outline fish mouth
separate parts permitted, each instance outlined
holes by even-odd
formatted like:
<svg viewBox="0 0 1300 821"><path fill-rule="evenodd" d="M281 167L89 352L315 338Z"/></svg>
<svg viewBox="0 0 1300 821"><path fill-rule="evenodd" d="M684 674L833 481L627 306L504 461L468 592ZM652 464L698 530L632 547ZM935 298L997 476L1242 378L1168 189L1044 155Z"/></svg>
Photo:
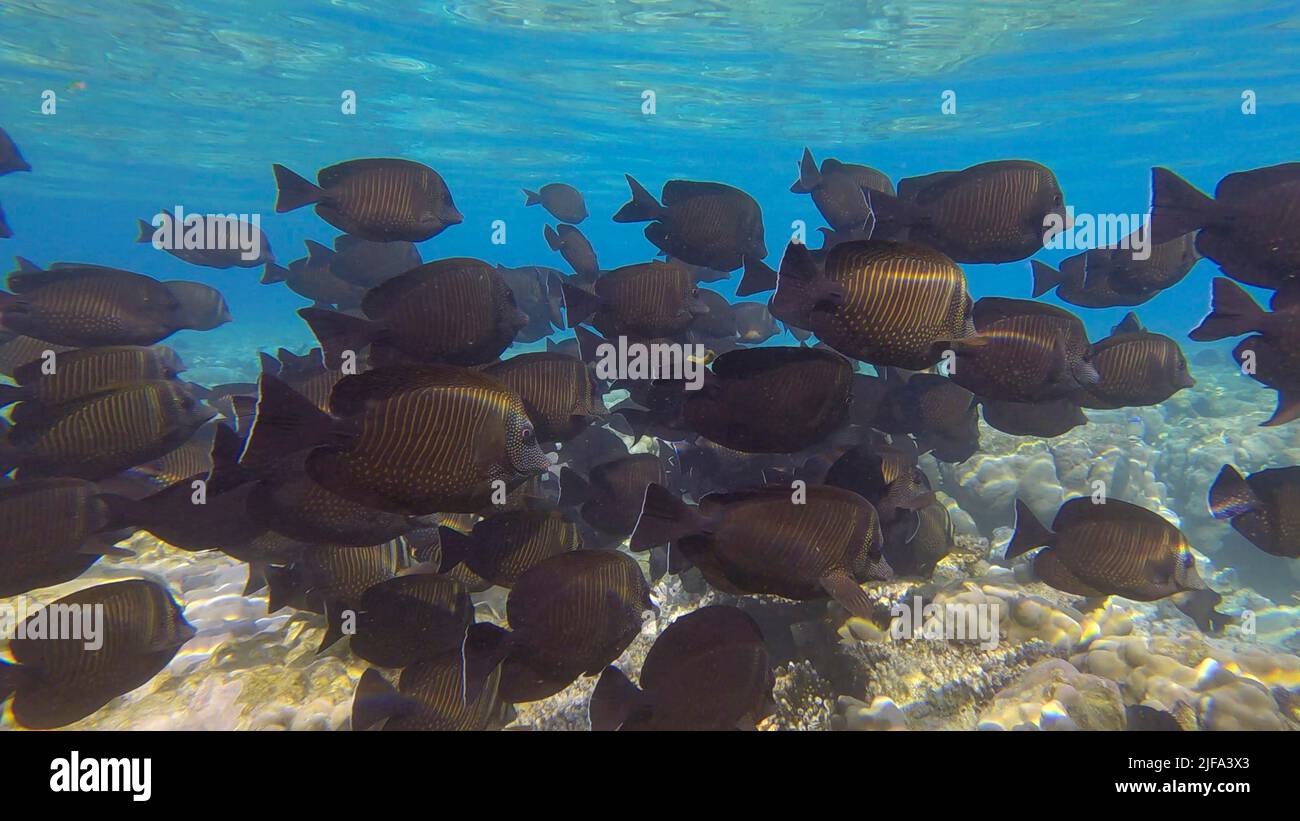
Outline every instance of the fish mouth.
<svg viewBox="0 0 1300 821"><path fill-rule="evenodd" d="M443 220L448 225L452 225L461 224L464 220L463 215L457 210L453 208L449 210L449 212L444 215Z"/></svg>

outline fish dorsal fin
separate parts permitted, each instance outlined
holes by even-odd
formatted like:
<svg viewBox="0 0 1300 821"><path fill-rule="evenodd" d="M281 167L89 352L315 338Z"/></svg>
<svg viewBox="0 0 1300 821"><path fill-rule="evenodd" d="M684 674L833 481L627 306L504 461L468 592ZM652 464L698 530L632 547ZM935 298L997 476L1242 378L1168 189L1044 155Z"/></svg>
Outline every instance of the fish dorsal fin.
<svg viewBox="0 0 1300 821"><path fill-rule="evenodd" d="M382 401L410 391L425 388L446 387L482 388L510 395L510 390L496 380L480 372L455 366L426 364L376 369L343 377L331 391L330 410L341 417L361 413L369 402Z"/></svg>
<svg viewBox="0 0 1300 821"><path fill-rule="evenodd" d="M739 189L721 183L684 180L670 180L664 184L662 192L662 203L666 208L693 198L706 196L723 197L739 197L749 201L749 195Z"/></svg>
<svg viewBox="0 0 1300 821"><path fill-rule="evenodd" d="M1180 532L1175 526L1156 513L1146 508L1118 499L1107 499L1104 504L1094 503L1091 498L1086 496L1069 499L1058 511L1053 527L1059 534L1073 525L1094 521L1127 522L1134 526L1163 528L1175 532Z"/></svg>
<svg viewBox="0 0 1300 821"><path fill-rule="evenodd" d="M942 181L953 177L962 172L956 171L941 171L925 175L900 179L897 186L897 195L899 199L908 200L914 200L919 192Z"/></svg>
<svg viewBox="0 0 1300 821"><path fill-rule="evenodd" d="M1224 177L1216 187L1215 198L1222 200L1239 200L1258 198L1263 190L1279 185L1300 182L1300 162L1292 162L1233 173Z"/></svg>
<svg viewBox="0 0 1300 821"><path fill-rule="evenodd" d="M1128 312L1122 320L1112 330L1112 334L1131 333L1140 333L1145 330L1140 323L1135 312Z"/></svg>

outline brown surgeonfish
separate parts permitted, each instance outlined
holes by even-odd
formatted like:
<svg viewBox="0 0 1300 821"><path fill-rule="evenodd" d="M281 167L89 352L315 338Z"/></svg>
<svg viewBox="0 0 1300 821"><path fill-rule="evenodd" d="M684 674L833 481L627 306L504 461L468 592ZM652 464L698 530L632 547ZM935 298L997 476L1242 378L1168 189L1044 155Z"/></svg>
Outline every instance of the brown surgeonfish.
<svg viewBox="0 0 1300 821"><path fill-rule="evenodd" d="M985 162L959 171L945 171L899 181L897 198L874 191L868 197L879 227L905 229L908 241L927 245L959 263L1002 263L1025 259L1042 248L1053 227L1065 228L1066 214L1061 187L1052 171L1039 163L1019 160Z"/></svg>
<svg viewBox="0 0 1300 821"><path fill-rule="evenodd" d="M185 239L193 229L186 225L177 226L172 215L164 211L152 218L157 225L142 219L138 221L137 243L153 243L156 237L162 242L178 247L159 246L160 249L185 262L195 265L219 269L265 267L268 274L275 269L279 269L269 241L259 226L230 215L210 216L196 225L199 232L203 232L194 243L195 247L184 247L189 241Z"/></svg>
<svg viewBox="0 0 1300 821"><path fill-rule="evenodd" d="M1167 168L1153 168L1152 175L1151 235L1154 242L1161 243L1195 231L1195 247L1198 252L1218 264L1226 275L1245 284L1277 289L1296 279L1300 270L1300 241L1295 227L1300 214L1300 163L1293 162L1229 174L1218 183L1214 197L1210 198Z"/></svg>
<svg viewBox="0 0 1300 821"><path fill-rule="evenodd" d="M699 391L687 391L682 413L690 429L727 448L748 453L791 453L815 445L846 424L852 395L852 368L846 359L832 351L789 347L760 347L732 351L714 360L711 373Z"/></svg>
<svg viewBox="0 0 1300 821"><path fill-rule="evenodd" d="M648 652L639 674L639 687L631 683L618 667L606 667L591 697L589 712L593 731L628 730L710 731L715 730L754 729L756 724L775 710L772 693L776 675L760 629L754 619L736 607L716 605L703 607L676 619L658 636Z"/></svg>
<svg viewBox="0 0 1300 821"><path fill-rule="evenodd" d="M375 242L346 234L335 237L333 244L333 253L322 246L313 245L314 260L326 265L334 275L364 289L372 288L397 275L418 267L422 264L420 252L413 243L404 241Z"/></svg>
<svg viewBox="0 0 1300 821"><path fill-rule="evenodd" d="M1286 290L1275 292L1271 303L1272 311L1266 311L1257 305L1246 291L1229 279L1217 278L1212 283L1212 310L1188 336L1195 341L1209 341L1256 332L1234 348L1233 356L1245 372L1257 381L1277 391L1278 403L1274 414L1261 425L1268 426L1284 424L1300 416L1300 301L1290 299Z"/></svg>
<svg viewBox="0 0 1300 821"><path fill-rule="evenodd" d="M16 386L0 386L0 407L18 401L33 403L48 409L64 403L123 387L135 382L173 379L186 369L174 349L164 346L110 346L75 350L31 362L14 370L13 376Z"/></svg>
<svg viewBox="0 0 1300 821"><path fill-rule="evenodd" d="M1092 308L1139 305L1148 301L1161 291L1180 282L1200 258L1194 243L1194 234L1189 233L1157 245L1149 245L1146 258L1139 258L1134 238L1118 247L1106 247L1091 249L1064 259L1057 270L1036 260L1031 263L1033 271L1033 297L1038 297L1055 288L1058 298L1075 305ZM1149 229L1139 228L1133 236L1145 242Z"/></svg>
<svg viewBox="0 0 1300 821"><path fill-rule="evenodd" d="M258 415L240 463L255 471L297 450L313 448L305 463L306 473L324 488L352 501L379 510L410 515L480 511L492 501L496 480L509 489L548 469L549 463L537 444L534 428L518 395L485 374L451 366L423 365L374 370L344 377L332 390L331 409L337 418L325 414L274 376L263 374L259 382Z"/></svg>
<svg viewBox="0 0 1300 821"><path fill-rule="evenodd" d="M5 523L6 535L0 547L0 597L13 596L75 579L104 555L124 555L128 552L113 548L115 536L101 533L110 523L111 515L106 504L98 497L95 485L78 479L55 478L20 482L0 487L0 519Z"/></svg>
<svg viewBox="0 0 1300 821"><path fill-rule="evenodd" d="M269 267L260 280L262 285L284 282L291 291L313 302L315 306L332 305L342 310L352 310L358 308L365 294L365 289L336 275L328 263L319 261L320 254L316 249L332 254L331 250L309 240L307 244L309 256L289 263L287 268L279 266Z"/></svg>
<svg viewBox="0 0 1300 821"><path fill-rule="evenodd" d="M474 609L467 589L449 578L424 571L395 577L371 586L362 593L357 603L355 629L350 640L350 649L360 658L382 667L405 667L420 660L437 656L448 651L460 649L466 628L473 622Z"/></svg>
<svg viewBox="0 0 1300 821"><path fill-rule="evenodd" d="M889 524L899 519L903 511L920 509L932 503L935 499L928 480L917 464L918 454L904 436L898 444L886 443L881 440L855 446L843 452L828 468L823 479L824 484L851 491L869 501L879 514L882 523Z"/></svg>
<svg viewBox="0 0 1300 821"><path fill-rule="evenodd" d="M1005 551L1008 560L1040 546L1048 547L1033 556L1033 571L1042 581L1063 592L1094 598L1116 595L1139 601L1150 601L1178 595L1180 609L1192 618L1203 632L1218 632L1231 618L1213 609L1222 597L1207 588L1198 571L1192 549L1182 532L1158 514L1133 504L1113 498L1097 504L1089 497L1079 497L1066 501L1057 512L1051 532L1042 525L1024 502L1016 500L1015 532Z"/></svg>
<svg viewBox="0 0 1300 821"><path fill-rule="evenodd" d="M1183 389L1194 387L1195 381L1190 374L1186 359L1179 345L1172 338L1144 331L1135 314L1129 313L1108 337L1093 344L1092 363L1101 378L1079 394L1079 404L1087 408L1107 409L1156 405Z"/></svg>
<svg viewBox="0 0 1300 821"><path fill-rule="evenodd" d="M1074 397L1030 403L1009 402L991 399L980 399L985 423L995 429L1013 436L1032 436L1042 438L1055 438L1089 421Z"/></svg>
<svg viewBox="0 0 1300 821"><path fill-rule="evenodd" d="M672 337L686 330L698 316L707 313L707 307L699 298L694 275L688 267L672 262L649 262L620 267L602 275L590 291L567 282L562 285L566 314L566 327L573 328L588 322L609 340L622 335L644 339Z"/></svg>
<svg viewBox="0 0 1300 821"><path fill-rule="evenodd" d="M895 369L886 369L890 374L887 379L888 386L876 410L874 422L879 429L892 434L906 433L914 436L920 449L931 452L940 462L959 463L971 457L979 448L978 414L974 395L951 380L937 374L921 372L905 377Z"/></svg>
<svg viewBox="0 0 1300 821"><path fill-rule="evenodd" d="M317 215L348 235L375 242L405 241L422 242L463 221L463 216L455 207L444 179L433 169L419 163L402 159L376 158L352 160L320 169L315 185L281 165L273 165L277 189L276 211L281 214L314 203Z"/></svg>
<svg viewBox="0 0 1300 821"><path fill-rule="evenodd" d="M519 310L508 285L494 267L478 259L451 258L431 262L393 278L368 291L361 304L365 319L312 307L298 311L311 327L324 350L326 365L337 368L344 351L358 352L368 345L388 347L417 362L443 362L460 365L474 365L492 361L510 346L519 330L528 323L528 317ZM377 358L372 348L371 363Z"/></svg>
<svg viewBox="0 0 1300 821"><path fill-rule="evenodd" d="M462 563L478 576L494 585L510 588L525 571L552 556L581 548L581 541L576 524L559 510L522 510L495 514L479 520L468 535L447 527L440 530L443 572Z"/></svg>
<svg viewBox="0 0 1300 821"><path fill-rule="evenodd" d="M567 467L561 468L561 506L567 508L580 506L581 517L593 527L604 533L617 536L625 536L631 533L636 524L641 501L649 484L666 484L668 467L664 458L653 453L640 453L621 457L593 466L585 479L574 469Z"/></svg>
<svg viewBox="0 0 1300 821"><path fill-rule="evenodd" d="M4 130L0 128L0 176L16 172L29 172L33 169L24 159L18 147L13 140Z"/></svg>
<svg viewBox="0 0 1300 821"><path fill-rule="evenodd" d="M633 178L626 175L632 197L613 217L615 222L652 222L645 228L645 237L669 257L718 271L733 271L742 265L746 257L760 260L766 256L761 210L757 202L743 191L720 183L672 180L665 183L662 192L662 204Z"/></svg>
<svg viewBox="0 0 1300 821"><path fill-rule="evenodd" d="M29 729L50 729L65 726L91 715L113 699L143 685L166 667L182 646L197 634L170 593L152 580L132 579L108 583L76 591L30 615L20 628L23 634L8 643L16 664L0 661L0 703L13 694L12 710L17 723ZM49 636L52 618L73 626L73 635ZM82 619L56 615L60 612L81 612Z"/></svg>
<svg viewBox="0 0 1300 821"><path fill-rule="evenodd" d="M1216 519L1230 519L1232 527L1258 548L1272 555L1293 558L1300 558L1300 466L1262 470L1244 478L1232 465L1224 465L1209 492L1209 508Z"/></svg>
<svg viewBox="0 0 1300 821"><path fill-rule="evenodd" d="M323 350L317 346L303 355L297 355L283 348L279 349L275 357L260 353L261 372L273 374L295 391L306 397L322 410L328 411L330 395L334 386L344 375L343 370L325 368Z"/></svg>
<svg viewBox="0 0 1300 821"><path fill-rule="evenodd" d="M931 577L938 562L948 555L955 547L955 533L948 509L943 503L936 500L915 512L915 521L900 520L884 528L883 556L897 576Z"/></svg>
<svg viewBox="0 0 1300 821"><path fill-rule="evenodd" d="M608 413L588 367L579 359L561 354L546 352L518 354L482 370L519 395L534 426L538 440L542 442L566 441L574 437L593 421Z"/></svg>
<svg viewBox="0 0 1300 821"><path fill-rule="evenodd" d="M963 271L943 254L921 245L881 241L846 242L833 248L820 263L803 244L790 243L782 260L777 288L770 305L772 316L816 334L826 344L845 355L877 365L922 370L937 363L946 348L971 345L975 330L971 320L971 303Z"/></svg>
<svg viewBox="0 0 1300 821"><path fill-rule="evenodd" d="M574 226L561 223L556 229L546 225L543 234L548 246L554 251L559 252L583 283L593 283L599 275L600 269L596 254L590 242L580 230Z"/></svg>
<svg viewBox="0 0 1300 821"><path fill-rule="evenodd" d="M653 609L649 585L638 563L624 552L607 550L582 550L559 553L531 567L517 579L506 602L509 632L484 622L469 628L464 653L467 660L466 691L472 698L489 671L501 665L499 697L506 701L520 703L544 698L563 689L582 675L595 676L622 654L641 630L643 612Z"/></svg>
<svg viewBox="0 0 1300 821"><path fill-rule="evenodd" d="M658 484L648 487L642 511L631 539L631 549L641 550L669 542L699 568L711 586L732 594L770 594L797 600L819 599L829 595L855 615L869 618L872 607L859 582L893 576L881 553L882 539L878 515L871 503L854 492L831 486L809 485L800 494L786 485L703 496L697 509L690 507L670 491Z"/></svg>
<svg viewBox="0 0 1300 821"><path fill-rule="evenodd" d="M810 193L816 207L834 231L861 231L869 227L874 219L867 197L867 191L882 192L891 195L895 193L893 184L885 174L867 166L845 163L829 158L823 160L819 169L810 150L805 148L800 164L799 177L790 189L792 193Z"/></svg>
<svg viewBox="0 0 1300 821"><path fill-rule="evenodd" d="M274 613L285 607L326 615L329 627L320 649L326 649L341 637L340 624L342 610L356 606L362 596L370 587L395 577L410 564L404 541L400 539L364 547L344 547L332 545L314 545L290 565L267 567L266 575L268 586L268 613Z"/></svg>
<svg viewBox="0 0 1300 821"><path fill-rule="evenodd" d="M354 696L352 714L352 730L365 730L382 724L383 731L481 731L501 728L512 720L509 705L500 701L497 694L500 668L491 670L473 698L466 698L463 687L464 667L460 650L456 648L429 659L416 662L402 669L396 689L374 668L363 673Z"/></svg>
<svg viewBox="0 0 1300 821"><path fill-rule="evenodd" d="M44 271L20 260L20 269L9 274L7 281L8 293L0 291L0 328L66 346L151 345L181 329L208 330L230 320L230 314L218 291L200 283L159 281L130 271L76 263L56 263Z"/></svg>
<svg viewBox="0 0 1300 821"><path fill-rule="evenodd" d="M513 293L517 306L529 318L528 324L516 335L516 342L527 343L538 341L554 333L555 329L563 327L562 300L559 286L555 286L553 294L550 284L555 276L563 279L563 274L556 269L533 265L513 269L497 264L497 269Z"/></svg>
<svg viewBox="0 0 1300 821"><path fill-rule="evenodd" d="M0 330L0 373L11 377L22 366L46 356L46 350L56 354L71 350L72 347L52 344L32 337Z"/></svg>
<svg viewBox="0 0 1300 821"><path fill-rule="evenodd" d="M198 400L185 384L167 379L139 382L59 406L53 413L23 413L9 434L7 443L0 445L0 473L17 466L24 476L70 476L94 481L106 478L134 466L161 457L189 439L199 427L217 414Z"/></svg>
<svg viewBox="0 0 1300 821"><path fill-rule="evenodd" d="M975 303L973 311L974 325L984 344L961 349L957 353L950 378L980 397L1015 402L1037 402L1068 397L1097 383L1101 379L1091 362L1092 352L1083 323L1077 316L1063 309L1031 300L985 297Z"/></svg>
<svg viewBox="0 0 1300 821"><path fill-rule="evenodd" d="M537 191L522 189L526 197L525 206L540 205L553 216L562 222L575 225L581 222L589 215L581 193L573 186L562 183L550 183L543 186Z"/></svg>

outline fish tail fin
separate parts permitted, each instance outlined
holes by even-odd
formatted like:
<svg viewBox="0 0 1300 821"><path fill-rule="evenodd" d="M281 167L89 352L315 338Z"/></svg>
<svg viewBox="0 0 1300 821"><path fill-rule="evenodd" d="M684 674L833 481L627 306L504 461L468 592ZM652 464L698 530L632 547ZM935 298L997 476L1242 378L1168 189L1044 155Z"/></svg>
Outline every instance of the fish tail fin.
<svg viewBox="0 0 1300 821"><path fill-rule="evenodd" d="M406 709L407 701L386 678L374 668L369 668L361 676L354 695L351 718L353 730L365 730L375 726L386 720L402 713Z"/></svg>
<svg viewBox="0 0 1300 821"><path fill-rule="evenodd" d="M631 199L619 209L612 219L616 222L641 222L655 220L662 214L664 209L657 199L652 195L630 175L625 175L631 192Z"/></svg>
<svg viewBox="0 0 1300 821"><path fill-rule="evenodd" d="M107 509L108 521L100 531L109 531L129 527L139 527L145 523L145 503L116 494L108 493L95 495L95 500L99 502Z"/></svg>
<svg viewBox="0 0 1300 821"><path fill-rule="evenodd" d="M263 270L263 274L260 280L260 284L267 285L282 282L287 278L288 270L274 262L267 262Z"/></svg>
<svg viewBox="0 0 1300 821"><path fill-rule="evenodd" d="M790 187L791 193L811 193L821 182L821 175L810 149L805 147L799 166L799 177Z"/></svg>
<svg viewBox="0 0 1300 821"><path fill-rule="evenodd" d="M1037 298L1060 285L1064 278L1060 271L1046 264L1032 259L1031 264L1033 282L1032 297Z"/></svg>
<svg viewBox="0 0 1300 821"><path fill-rule="evenodd" d="M478 699L488 679L497 668L509 655L513 642L511 633L502 628L487 622L479 622L468 626L462 645L462 696L467 703Z"/></svg>
<svg viewBox="0 0 1300 821"><path fill-rule="evenodd" d="M321 200L323 193L321 188L282 165L273 164L273 171L277 188L277 196L275 207L277 214L294 210Z"/></svg>
<svg viewBox="0 0 1300 821"><path fill-rule="evenodd" d="M269 374L261 374L258 383L258 398L253 425L240 457L240 464L249 470L266 465L283 456L317 444L325 437L332 425L332 419L313 403L295 391L278 378Z"/></svg>
<svg viewBox="0 0 1300 821"><path fill-rule="evenodd" d="M1267 420L1261 423L1261 426L1270 427L1285 424L1300 417L1300 394L1291 389L1281 388L1277 392L1277 406L1273 415Z"/></svg>
<svg viewBox="0 0 1300 821"><path fill-rule="evenodd" d="M844 297L843 287L826 277L820 269L808 248L804 244L791 241L787 246L778 270L775 291L770 301L769 310L774 317L801 327L806 327L810 313L818 307L832 307L841 303Z"/></svg>
<svg viewBox="0 0 1300 821"><path fill-rule="evenodd" d="M22 460L23 451L19 447L0 441L0 477L19 466Z"/></svg>
<svg viewBox="0 0 1300 821"><path fill-rule="evenodd" d="M298 310L298 315L308 324L321 346L325 363L328 368L339 368L344 351L358 352L375 340L382 330L379 324L369 320L335 311L313 307Z"/></svg>
<svg viewBox="0 0 1300 821"><path fill-rule="evenodd" d="M526 196L525 207L537 205L541 203L541 197L539 193L528 189L521 189Z"/></svg>
<svg viewBox="0 0 1300 821"><path fill-rule="evenodd" d="M581 288L572 285L566 282L562 287L562 291L565 309L565 320L567 328L574 328L590 319L599 310L600 301L598 296Z"/></svg>
<svg viewBox="0 0 1300 821"><path fill-rule="evenodd" d="M28 389L15 385L0 385L0 408L5 407L11 404L24 400L28 394Z"/></svg>
<svg viewBox="0 0 1300 821"><path fill-rule="evenodd" d="M439 573L445 573L459 565L467 559L474 544L473 537L449 527L441 526L437 528L441 553L439 568Z"/></svg>
<svg viewBox="0 0 1300 821"><path fill-rule="evenodd" d="M559 479L560 487L560 496L558 504L562 507L571 509L580 506L591 498L591 490L588 481L575 470L565 465L560 471Z"/></svg>
<svg viewBox="0 0 1300 821"><path fill-rule="evenodd" d="M1225 464L1209 490L1208 501L1210 511L1216 519L1231 518L1256 508L1260 501L1243 476L1231 465Z"/></svg>
<svg viewBox="0 0 1300 821"><path fill-rule="evenodd" d="M1253 331L1262 331L1269 315L1259 307L1246 291L1230 279L1220 277L1213 280L1211 311L1188 336L1194 341L1212 341L1228 337L1244 335Z"/></svg>
<svg viewBox="0 0 1300 821"><path fill-rule="evenodd" d="M1015 510L1014 533L1006 548L1005 558L1009 560L1037 547L1055 544L1055 535L1040 522L1029 507L1019 499L1015 500Z"/></svg>
<svg viewBox="0 0 1300 821"><path fill-rule="evenodd" d="M760 259L745 255L743 259L743 275L736 291L737 296L742 297L776 289L778 276L777 272Z"/></svg>
<svg viewBox="0 0 1300 821"><path fill-rule="evenodd" d="M334 250L318 242L311 240L306 240L304 244L306 248L308 256L308 265L313 267L328 265L336 253Z"/></svg>
<svg viewBox="0 0 1300 821"><path fill-rule="evenodd" d="M326 631L317 650L317 655L323 653L344 637L343 626L343 620L347 607L342 603L328 599L324 605L326 624Z"/></svg>
<svg viewBox="0 0 1300 821"><path fill-rule="evenodd" d="M249 597L268 587L268 581L266 575L266 565L262 563L256 563L250 562L248 565L248 577L242 593L243 597Z"/></svg>
<svg viewBox="0 0 1300 821"><path fill-rule="evenodd" d="M290 594L293 581L288 568L268 564L263 571L268 597L267 614L274 614L288 605L287 599Z"/></svg>
<svg viewBox="0 0 1300 821"><path fill-rule="evenodd" d="M1152 169L1152 187L1150 225L1151 240L1153 244L1160 244L1204 227L1213 219L1216 209L1215 201L1169 169L1157 167Z"/></svg>
<svg viewBox="0 0 1300 821"><path fill-rule="evenodd" d="M643 701L643 692L631 682L623 672L610 664L601 674L591 697L589 705L589 716L592 731L611 731L619 729Z"/></svg>
<svg viewBox="0 0 1300 821"><path fill-rule="evenodd" d="M563 243L556 230L549 225L546 225L543 232L545 240L549 248L553 251L558 251L562 248Z"/></svg>
<svg viewBox="0 0 1300 821"><path fill-rule="evenodd" d="M1201 631L1208 634L1220 634L1227 625L1237 622L1235 617L1215 610L1222 600L1220 594L1209 588L1187 591L1175 599L1175 606L1195 622Z"/></svg>
<svg viewBox="0 0 1300 821"><path fill-rule="evenodd" d="M656 483L647 486L641 511L629 541L629 548L634 551L643 551L655 546L673 542L687 536L707 532L707 522L701 515L666 488Z"/></svg>
<svg viewBox="0 0 1300 821"><path fill-rule="evenodd" d="M156 230L154 226L149 222L143 219L137 219L138 231L137 243L151 243Z"/></svg>

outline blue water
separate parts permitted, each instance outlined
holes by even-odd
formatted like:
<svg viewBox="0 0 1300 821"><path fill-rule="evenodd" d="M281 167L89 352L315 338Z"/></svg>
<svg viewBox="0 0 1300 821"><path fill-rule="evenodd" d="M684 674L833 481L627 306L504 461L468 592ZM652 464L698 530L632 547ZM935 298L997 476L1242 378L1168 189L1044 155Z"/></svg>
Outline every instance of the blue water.
<svg viewBox="0 0 1300 821"><path fill-rule="evenodd" d="M545 264L568 270L542 240L543 210L524 208L520 188L565 180L584 191L592 217L582 225L605 269L647 259L655 252L636 225L615 225L608 218L628 196L622 174L631 173L653 191L670 178L713 179L749 190L763 206L770 265L776 266L794 220L823 225L809 197L789 193L801 150L872 165L897 178L1002 158L1028 158L1051 166L1078 212L1146 212L1151 165L1167 165L1208 190L1225 173L1291 160L1300 132L1300 15L1290 3L870 3L841 10L816 2L437 3L286 2L8 2L0 6L0 118L36 171L0 179L0 198L15 234L0 250L39 262L86 261L207 282L225 292L237 321L203 337L203 344L247 350L309 344L311 336L292 311L306 303L283 287L259 286L255 271L196 268L135 242L135 219L178 204L190 211L257 213L281 262L300 257L305 238L328 242L337 232L307 209L277 216L270 163L280 162L309 177L320 167L358 156L401 156L426 163L443 174L466 221L420 246L425 260L465 254L510 265ZM1215 265L1202 260L1184 282L1136 310L1149 327L1182 338L1203 314ZM1029 265L966 266L973 293L1029 297ZM1128 309L1078 310L1097 339ZM340 113L343 90L358 94L356 116ZM491 223L506 221L507 244L491 245ZM57 114L41 114L42 91L57 94ZM957 114L940 113L941 94L956 92ZM1256 92L1258 113L1242 114L1241 94ZM641 114L643 90L656 93L656 114ZM1071 252L1042 251L1037 258L1053 263Z"/></svg>

